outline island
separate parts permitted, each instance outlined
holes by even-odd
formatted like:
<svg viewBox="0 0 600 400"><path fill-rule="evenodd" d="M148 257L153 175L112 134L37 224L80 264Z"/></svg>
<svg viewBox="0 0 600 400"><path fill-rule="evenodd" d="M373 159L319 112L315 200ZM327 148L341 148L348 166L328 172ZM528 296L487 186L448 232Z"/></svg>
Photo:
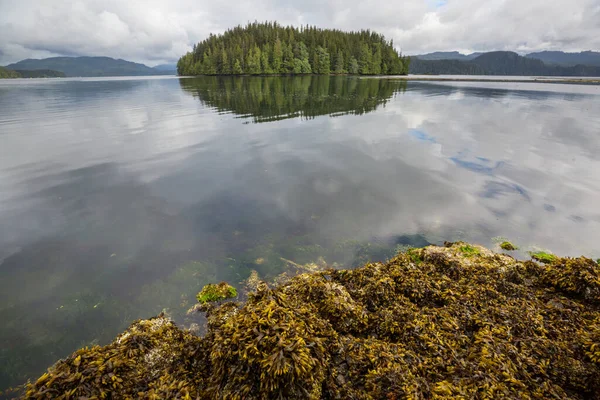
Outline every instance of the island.
<svg viewBox="0 0 600 400"><path fill-rule="evenodd" d="M583 257L565 258L542 252L532 252L530 260L518 260L507 253L518 249L506 240L495 251L463 242L405 250L384 263L368 263L354 270L335 269L322 264L299 265L288 261L296 269L266 283L254 271L238 289L225 282L199 287L198 304L188 312L206 315L204 335L196 334L198 326L181 328L163 314L148 320L138 320L108 345L85 348L56 363L46 373L23 388L25 399L71 398L294 399L413 399L530 398L593 399L600 393L600 267L597 261Z"/></svg>
<svg viewBox="0 0 600 400"><path fill-rule="evenodd" d="M244 26L238 26L218 35L211 34L208 38L194 46L192 51L181 57L177 64L178 75L235 75L328 74L379 75L407 75L411 58L401 56L395 48L392 41L387 41L383 35L367 30L349 32L306 26L298 28L291 26L282 26L275 22L253 23Z"/></svg>

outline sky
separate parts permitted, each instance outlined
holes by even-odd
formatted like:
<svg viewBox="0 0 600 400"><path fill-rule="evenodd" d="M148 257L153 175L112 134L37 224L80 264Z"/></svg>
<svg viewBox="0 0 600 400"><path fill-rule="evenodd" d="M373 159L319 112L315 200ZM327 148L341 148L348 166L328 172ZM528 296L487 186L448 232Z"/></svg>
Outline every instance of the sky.
<svg viewBox="0 0 600 400"><path fill-rule="evenodd" d="M600 0L413 0L391 1L323 0L236 0L227 2L216 0L0 0L0 66L26 58L42 58L56 56L102 55L155 65L174 62L210 33L220 33L231 27L251 21L276 21L285 25L309 25L346 30L370 29L384 34L402 53L411 55L437 51L459 51L466 54L475 51L509 50L521 53L545 50L561 50L565 51L600 50Z"/></svg>

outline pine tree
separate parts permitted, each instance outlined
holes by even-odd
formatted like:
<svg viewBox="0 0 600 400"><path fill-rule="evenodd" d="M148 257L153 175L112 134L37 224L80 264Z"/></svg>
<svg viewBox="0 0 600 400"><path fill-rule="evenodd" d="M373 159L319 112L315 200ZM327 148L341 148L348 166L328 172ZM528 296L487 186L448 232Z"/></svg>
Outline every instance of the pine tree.
<svg viewBox="0 0 600 400"><path fill-rule="evenodd" d="M320 45L317 49L316 53L318 58L318 65L316 71L319 74L329 74L330 72L330 57L329 53L322 47Z"/></svg>
<svg viewBox="0 0 600 400"><path fill-rule="evenodd" d="M370 50L367 44L363 42L360 49L360 53L358 61L359 69L359 73L365 75L371 74L372 59L372 55Z"/></svg>
<svg viewBox="0 0 600 400"><path fill-rule="evenodd" d="M233 67L233 71L232 71L234 75L239 75L243 74L243 72L239 59L236 59Z"/></svg>
<svg viewBox="0 0 600 400"><path fill-rule="evenodd" d="M282 44L278 37L274 44L273 55L273 61L272 65L273 73L280 73L284 72L282 69L283 57L283 53Z"/></svg>
<svg viewBox="0 0 600 400"><path fill-rule="evenodd" d="M359 74L359 65L357 59L353 57L352 56L349 63L348 72L351 74Z"/></svg>
<svg viewBox="0 0 600 400"><path fill-rule="evenodd" d="M338 50L336 60L335 68L334 72L337 74L342 74L345 72L344 67L344 61L343 54L341 50Z"/></svg>

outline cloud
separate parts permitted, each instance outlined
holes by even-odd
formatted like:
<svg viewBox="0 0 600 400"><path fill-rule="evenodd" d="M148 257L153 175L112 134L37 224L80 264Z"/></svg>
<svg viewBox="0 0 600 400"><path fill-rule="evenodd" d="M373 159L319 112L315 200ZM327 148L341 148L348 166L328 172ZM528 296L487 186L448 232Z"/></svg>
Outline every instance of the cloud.
<svg viewBox="0 0 600 400"><path fill-rule="evenodd" d="M408 54L440 50L480 51L495 50L513 50L524 52L551 49L574 51L600 49L600 3L596 0L555 0L551 5L541 0L491 0L484 2L477 0L408 0L401 2L370 2L351 0L308 0L303 2L287 0L241 0L235 3L210 0L127 0L56 0L49 2L34 0L0 0L0 65L26 58L38 58L56 55L104 55L152 64L175 61L193 45L211 33L219 33L230 27L250 21L275 20L283 24L307 24L347 30L370 29L380 32L394 40L397 47Z"/></svg>

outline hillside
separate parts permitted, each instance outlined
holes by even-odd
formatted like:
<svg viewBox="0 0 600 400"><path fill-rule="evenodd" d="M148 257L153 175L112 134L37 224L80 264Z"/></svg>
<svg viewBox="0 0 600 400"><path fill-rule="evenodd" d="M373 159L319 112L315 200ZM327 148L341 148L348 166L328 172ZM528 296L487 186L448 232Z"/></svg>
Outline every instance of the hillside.
<svg viewBox="0 0 600 400"><path fill-rule="evenodd" d="M59 71L43 69L41 70L14 70L23 78L59 78L66 77L65 73Z"/></svg>
<svg viewBox="0 0 600 400"><path fill-rule="evenodd" d="M179 75L235 75L250 74L255 75L286 74L352 74L371 75L404 74L408 72L409 57L402 57L395 49L392 42L388 42L382 35L366 30L358 32L345 32L306 26L299 28L289 26L285 27L272 22L260 23L255 22L244 27L238 26L219 35L211 35L205 40L195 45L193 51L181 57L177 65Z"/></svg>
<svg viewBox="0 0 600 400"><path fill-rule="evenodd" d="M297 271L279 276L272 285L262 281L255 270L238 291L224 282L205 286L197 295L199 303L188 312L190 331L177 326L164 314L149 320L139 320L107 346L86 347L59 361L35 381L25 386L25 399L72 398L109 398L210 399L597 399L600 388L600 265L588 258L560 258L550 254L531 255L540 262L523 261L466 243L449 243L444 247L431 246L401 253L386 263L369 263L355 270L325 269L315 264L296 265ZM191 320L198 311L206 314L204 336L193 334Z"/></svg>
<svg viewBox="0 0 600 400"><path fill-rule="evenodd" d="M51 70L63 72L67 77L88 77L111 76L129 76L160 75L167 74L166 72L157 70L149 67L143 64L136 63L120 59L115 59L107 57L54 57L45 59L27 59L7 66L6 68L16 70Z"/></svg>
<svg viewBox="0 0 600 400"><path fill-rule="evenodd" d="M436 52L419 55L417 55L410 57L414 60L416 58L423 60L457 60L466 61L471 60L484 53L472 53L467 55L460 53L457 51L452 52Z"/></svg>
<svg viewBox="0 0 600 400"><path fill-rule="evenodd" d="M424 60L417 58L413 58L410 67L410 74L433 74L438 75L447 74L523 76L600 76L600 67L596 66L579 65L575 66L566 66L548 65L540 60L521 56L514 52L500 51L485 53L469 61L451 60Z"/></svg>
<svg viewBox="0 0 600 400"><path fill-rule="evenodd" d="M0 79L7 78L44 78L65 77L65 74L59 71L49 70L11 70L0 66Z"/></svg>
<svg viewBox="0 0 600 400"><path fill-rule="evenodd" d="M542 61L523 57L514 52L500 51L484 53L470 62L481 67L488 75L548 75L548 69Z"/></svg>
<svg viewBox="0 0 600 400"><path fill-rule="evenodd" d="M552 64L564 66L586 65L589 66L600 66L600 52L587 51L576 53L568 53L560 51L544 51L540 52L527 54L526 57L540 60L547 64Z"/></svg>
<svg viewBox="0 0 600 400"><path fill-rule="evenodd" d="M425 60L418 58L411 58L410 71L411 74L424 75L422 74L431 75L485 75L486 71L478 65L471 63L466 63L459 60Z"/></svg>
<svg viewBox="0 0 600 400"><path fill-rule="evenodd" d="M21 77L20 74L15 71L9 69L3 68L5 67L0 67L0 79L16 78L20 78Z"/></svg>

